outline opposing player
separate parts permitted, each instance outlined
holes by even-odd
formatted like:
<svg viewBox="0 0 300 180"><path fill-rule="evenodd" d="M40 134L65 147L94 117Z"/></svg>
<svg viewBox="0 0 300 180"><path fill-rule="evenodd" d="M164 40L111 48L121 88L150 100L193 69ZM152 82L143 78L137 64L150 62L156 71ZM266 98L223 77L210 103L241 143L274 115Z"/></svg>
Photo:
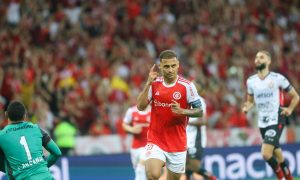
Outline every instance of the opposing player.
<svg viewBox="0 0 300 180"><path fill-rule="evenodd" d="M156 65L153 65L149 73L149 76L144 88L137 98L138 101L137 106L139 110L144 110L151 102L151 120L147 137L148 142L146 148L146 172L148 180L158 180L161 174L162 167L166 165L167 169L167 180L178 180L185 171L186 155L186 126L188 121L188 117L198 117L202 115L202 112L200 98L194 85L194 84L182 77L178 76L179 61L175 52L170 50L164 50L159 57L160 61L159 68L163 76L159 77L159 73L155 71ZM190 108L192 105L193 109Z"/></svg>
<svg viewBox="0 0 300 180"><path fill-rule="evenodd" d="M258 73L248 78L247 83L247 100L244 105L243 110L246 113L255 105L258 112L258 125L263 139L263 143L261 148L261 152L264 159L271 167L279 180L284 178L288 180L293 179L289 169L284 159L279 143L280 137L285 124L286 116L290 116L292 112L299 102L299 96L293 87L283 75L274 72L270 72L269 68L271 63L271 57L269 51L259 51L256 55L255 60L255 64L257 72ZM289 94L292 98L292 99L288 107L281 107L281 90L283 90Z"/></svg>
<svg viewBox="0 0 300 180"><path fill-rule="evenodd" d="M187 148L188 146L187 154L186 175L187 179L190 179L193 173L196 173L209 180L215 180L217 179L213 174L209 172L201 166L201 161L202 157L203 149L206 145L206 126L207 122L206 115L206 104L203 98L201 96L200 99L203 111L203 116L200 118L191 117L189 120L186 130L187 136ZM203 88L198 84L195 83L196 86L199 94L202 95Z"/></svg>
<svg viewBox="0 0 300 180"><path fill-rule="evenodd" d="M41 180L39 179L49 180L54 179L49 171L49 167L53 165L58 159L61 155L61 151L55 143L46 132L39 128L39 126L25 121L26 116L26 112L25 107L22 103L17 101L12 101L9 105L6 112L6 116L8 117L10 124L0 131L0 150L3 151L6 160L5 165L6 174L9 176L9 179L20 179ZM51 154L44 160L43 152L43 147Z"/></svg>
<svg viewBox="0 0 300 180"><path fill-rule="evenodd" d="M145 160L145 147L147 143L147 133L150 121L151 113L151 106L147 106L147 108L143 111L139 111L136 106L132 106L127 110L125 115L123 119L123 123L122 125L125 131L132 134L133 135L133 139L130 154L131 152L131 159L132 163L135 173L135 180L146 180L146 175L144 162Z"/></svg>

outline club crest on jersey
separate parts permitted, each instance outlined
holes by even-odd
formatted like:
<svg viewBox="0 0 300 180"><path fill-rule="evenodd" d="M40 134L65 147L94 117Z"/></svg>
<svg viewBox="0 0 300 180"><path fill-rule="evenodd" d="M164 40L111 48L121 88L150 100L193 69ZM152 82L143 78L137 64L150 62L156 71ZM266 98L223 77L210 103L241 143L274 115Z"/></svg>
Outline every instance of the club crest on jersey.
<svg viewBox="0 0 300 180"><path fill-rule="evenodd" d="M181 96L180 92L175 92L173 94L173 98L176 100L178 100L182 97Z"/></svg>

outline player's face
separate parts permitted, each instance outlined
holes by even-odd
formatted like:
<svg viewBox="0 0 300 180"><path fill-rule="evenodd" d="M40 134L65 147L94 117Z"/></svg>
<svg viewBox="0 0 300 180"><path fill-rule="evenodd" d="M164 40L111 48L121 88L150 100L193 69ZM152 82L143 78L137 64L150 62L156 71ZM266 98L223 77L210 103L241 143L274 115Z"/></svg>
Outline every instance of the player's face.
<svg viewBox="0 0 300 180"><path fill-rule="evenodd" d="M173 82L173 80L177 78L177 75L179 67L179 62L177 58L175 56L174 58L168 59L162 59L160 63L159 67L165 80L172 82Z"/></svg>
<svg viewBox="0 0 300 180"><path fill-rule="evenodd" d="M269 66L271 62L270 58L265 53L259 52L256 54L255 61L255 65L257 70L262 70L266 68L268 69Z"/></svg>

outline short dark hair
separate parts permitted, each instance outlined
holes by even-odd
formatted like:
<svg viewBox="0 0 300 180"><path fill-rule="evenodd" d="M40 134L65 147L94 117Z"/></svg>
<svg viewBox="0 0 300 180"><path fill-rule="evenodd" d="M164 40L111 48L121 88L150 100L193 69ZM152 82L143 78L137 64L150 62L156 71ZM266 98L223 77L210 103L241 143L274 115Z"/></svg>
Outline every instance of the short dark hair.
<svg viewBox="0 0 300 180"><path fill-rule="evenodd" d="M15 101L11 102L8 106L7 110L7 114L8 118L12 121L19 121L23 119L25 115L26 111L24 104L18 101Z"/></svg>
<svg viewBox="0 0 300 180"><path fill-rule="evenodd" d="M161 52L159 56L160 61L162 61L162 59L170 59L175 57L176 59L177 57L177 55L175 51L171 50L165 50Z"/></svg>

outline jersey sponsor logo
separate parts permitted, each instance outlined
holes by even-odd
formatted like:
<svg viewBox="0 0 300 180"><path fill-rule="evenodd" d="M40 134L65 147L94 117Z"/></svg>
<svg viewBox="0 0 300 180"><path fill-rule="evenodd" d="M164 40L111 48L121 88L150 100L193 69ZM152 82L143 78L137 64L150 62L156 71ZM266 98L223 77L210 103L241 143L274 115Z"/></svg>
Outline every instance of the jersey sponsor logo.
<svg viewBox="0 0 300 180"><path fill-rule="evenodd" d="M266 93L261 93L256 96L258 99L261 98L266 98L273 97L273 92L270 92Z"/></svg>
<svg viewBox="0 0 300 180"><path fill-rule="evenodd" d="M11 128L5 131L7 133L9 133L13 131L16 131L24 129L32 128L35 126L29 125L25 125L23 126Z"/></svg>
<svg viewBox="0 0 300 180"><path fill-rule="evenodd" d="M257 110L260 112L273 112L275 108L275 107L271 102L268 102L264 103L257 103Z"/></svg>
<svg viewBox="0 0 300 180"><path fill-rule="evenodd" d="M270 129L266 131L265 136L271 137L275 137L276 135L276 131L274 129Z"/></svg>
<svg viewBox="0 0 300 180"><path fill-rule="evenodd" d="M179 100L181 97L181 93L177 91L173 93L173 97L175 100Z"/></svg>
<svg viewBox="0 0 300 180"><path fill-rule="evenodd" d="M21 170L34 165L35 164L37 164L44 161L43 157L38 157L32 160L30 160L26 163L24 163L23 162L22 167L18 167L19 170Z"/></svg>
<svg viewBox="0 0 300 180"><path fill-rule="evenodd" d="M158 102L155 98L154 102L154 106L168 107L171 107L171 103L163 103L159 101Z"/></svg>
<svg viewBox="0 0 300 180"><path fill-rule="evenodd" d="M155 94L157 96L159 96L160 95L158 90Z"/></svg>

